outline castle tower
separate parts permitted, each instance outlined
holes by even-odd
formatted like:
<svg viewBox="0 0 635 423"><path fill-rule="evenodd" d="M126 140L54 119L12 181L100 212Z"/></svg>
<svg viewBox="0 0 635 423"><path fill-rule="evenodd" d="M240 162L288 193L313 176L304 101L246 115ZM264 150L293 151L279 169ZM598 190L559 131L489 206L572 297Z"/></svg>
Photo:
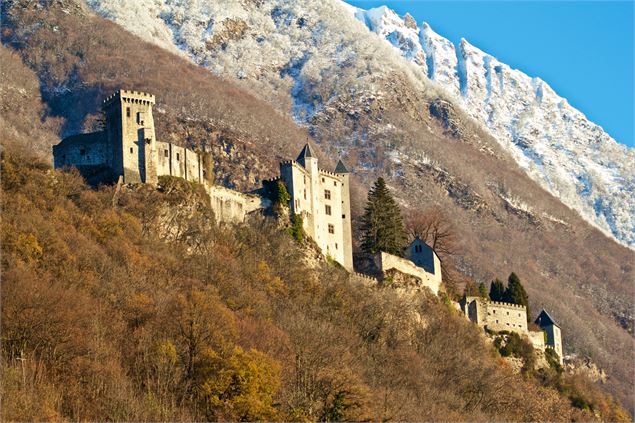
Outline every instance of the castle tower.
<svg viewBox="0 0 635 423"><path fill-rule="evenodd" d="M534 322L547 334L547 340L546 345L551 348L553 348L558 355L560 360L560 364L563 364L563 352L562 345L561 330L559 326L551 316L543 309Z"/></svg>
<svg viewBox="0 0 635 423"><path fill-rule="evenodd" d="M348 269L353 269L352 246L352 236L350 208L350 190L349 171L341 160L339 160L335 169L335 174L340 177L342 181L341 190L342 217L344 254L344 267Z"/></svg>
<svg viewBox="0 0 635 423"><path fill-rule="evenodd" d="M112 149L110 156L111 163L108 163L116 175L122 175L124 183L147 183L154 184L158 183L156 164L156 139L152 111L152 107L155 103L155 96L143 92L123 90L119 90L104 101L103 109L106 115L106 134L108 142Z"/></svg>
<svg viewBox="0 0 635 423"><path fill-rule="evenodd" d="M307 235L313 239L323 253L349 270L353 271L352 254L352 243L349 186L349 174L343 163L339 163L335 173L318 168L318 160L310 146L306 144L297 159L282 162L280 166L281 178L284 182L290 195L290 208L292 213L303 217L303 228Z"/></svg>
<svg viewBox="0 0 635 423"><path fill-rule="evenodd" d="M306 207L309 212L307 221L305 223L305 229L310 236L321 246L321 236L319 228L319 219L317 215L319 214L318 205L320 204L320 200L318 159L314 154L308 142L303 148L296 160L306 171L307 175L305 184L306 188L306 198L308 202Z"/></svg>

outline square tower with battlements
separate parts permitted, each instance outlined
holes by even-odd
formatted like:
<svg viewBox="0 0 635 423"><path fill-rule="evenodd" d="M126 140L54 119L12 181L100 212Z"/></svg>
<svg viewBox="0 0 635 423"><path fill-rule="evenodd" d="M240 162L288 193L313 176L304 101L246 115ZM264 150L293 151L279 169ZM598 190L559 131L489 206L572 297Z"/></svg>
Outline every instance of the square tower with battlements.
<svg viewBox="0 0 635 423"><path fill-rule="evenodd" d="M290 209L292 213L302 216L304 230L317 244L324 254L332 258L350 271L353 271L349 181L349 172L340 160L337 165L334 172L323 170L318 167L318 160L308 143L303 149L297 159L282 162L280 166L281 174L281 179L285 184L290 195Z"/></svg>
<svg viewBox="0 0 635 423"><path fill-rule="evenodd" d="M156 156L156 142L152 108L155 103L155 96L144 92L124 90L119 90L104 101L103 108L106 118L106 137L108 144L112 149L110 166L116 174L123 176L123 183L157 183Z"/></svg>

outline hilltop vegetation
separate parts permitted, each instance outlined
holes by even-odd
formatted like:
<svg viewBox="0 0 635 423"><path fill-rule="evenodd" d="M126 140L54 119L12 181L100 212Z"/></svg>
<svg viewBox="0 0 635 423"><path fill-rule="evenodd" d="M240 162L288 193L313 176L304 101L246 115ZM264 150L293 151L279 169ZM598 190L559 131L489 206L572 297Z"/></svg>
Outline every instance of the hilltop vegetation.
<svg viewBox="0 0 635 423"><path fill-rule="evenodd" d="M434 298L398 296L393 290L374 289L350 279L342 269L322 261L309 267L300 245L271 220L259 218L250 225L231 229L216 227L205 197L195 186L177 179L163 179L163 192L141 185L115 195L114 188L89 189L75 172L54 171L40 161L6 149L2 156L3 222L1 231L3 284L2 322L3 420L286 420L545 420L594 419L593 414L575 408L554 389L541 387L535 381L511 373L474 327Z"/></svg>

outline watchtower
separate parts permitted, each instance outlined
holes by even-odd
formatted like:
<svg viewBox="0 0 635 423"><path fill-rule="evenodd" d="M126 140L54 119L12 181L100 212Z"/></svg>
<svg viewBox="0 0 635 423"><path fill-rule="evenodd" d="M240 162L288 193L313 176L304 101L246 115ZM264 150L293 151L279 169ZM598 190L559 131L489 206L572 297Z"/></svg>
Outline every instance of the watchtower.
<svg viewBox="0 0 635 423"><path fill-rule="evenodd" d="M103 109L106 116L106 133L108 144L112 150L108 164L113 170L115 174L122 175L124 183L149 183L154 184L158 183L156 164L156 139L152 111L152 107L155 103L155 96L144 92L124 90L120 90L104 100Z"/></svg>

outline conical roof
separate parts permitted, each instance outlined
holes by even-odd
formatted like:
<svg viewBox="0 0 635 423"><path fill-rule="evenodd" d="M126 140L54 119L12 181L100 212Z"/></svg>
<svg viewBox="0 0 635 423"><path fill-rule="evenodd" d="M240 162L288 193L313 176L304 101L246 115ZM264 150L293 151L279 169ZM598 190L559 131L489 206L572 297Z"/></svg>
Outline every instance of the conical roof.
<svg viewBox="0 0 635 423"><path fill-rule="evenodd" d="M342 174L346 173L350 173L349 171L344 164L341 159L339 159L335 169L335 173Z"/></svg>
<svg viewBox="0 0 635 423"><path fill-rule="evenodd" d="M304 159L304 158L309 157L311 158L316 157L312 151L312 150L309 144L307 142L303 148L297 159L298 162L302 161L303 163Z"/></svg>
<svg viewBox="0 0 635 423"><path fill-rule="evenodd" d="M555 321L548 313L547 311L543 309L535 321L535 322L538 326L543 327L553 325L559 326Z"/></svg>

